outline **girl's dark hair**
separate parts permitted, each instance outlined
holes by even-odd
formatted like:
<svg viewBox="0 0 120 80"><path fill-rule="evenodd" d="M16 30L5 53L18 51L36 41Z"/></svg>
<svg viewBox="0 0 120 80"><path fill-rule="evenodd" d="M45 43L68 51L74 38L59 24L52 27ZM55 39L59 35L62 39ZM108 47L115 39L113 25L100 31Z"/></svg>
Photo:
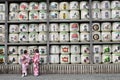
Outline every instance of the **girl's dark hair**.
<svg viewBox="0 0 120 80"><path fill-rule="evenodd" d="M24 50L24 54L28 53L27 52L27 50Z"/></svg>
<svg viewBox="0 0 120 80"><path fill-rule="evenodd" d="M39 50L37 49L35 49L35 53L39 53Z"/></svg>

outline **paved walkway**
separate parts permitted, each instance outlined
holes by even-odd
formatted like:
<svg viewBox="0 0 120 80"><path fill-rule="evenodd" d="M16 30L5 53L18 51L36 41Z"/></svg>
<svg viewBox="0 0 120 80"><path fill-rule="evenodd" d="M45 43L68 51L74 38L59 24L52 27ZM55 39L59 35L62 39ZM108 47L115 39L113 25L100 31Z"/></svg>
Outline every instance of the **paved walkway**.
<svg viewBox="0 0 120 80"><path fill-rule="evenodd" d="M0 74L0 80L120 80L120 74L91 74L93 75L87 74L86 75L80 74L43 74L37 77L32 76L34 75L28 75L27 77L23 77L23 79L20 74Z"/></svg>

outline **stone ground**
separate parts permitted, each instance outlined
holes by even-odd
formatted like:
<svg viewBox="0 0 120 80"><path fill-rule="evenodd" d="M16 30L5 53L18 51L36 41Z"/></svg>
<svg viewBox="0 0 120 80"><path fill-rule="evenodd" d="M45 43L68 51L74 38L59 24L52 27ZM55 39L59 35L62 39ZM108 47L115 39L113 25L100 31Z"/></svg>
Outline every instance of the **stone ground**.
<svg viewBox="0 0 120 80"><path fill-rule="evenodd" d="M32 76L34 75L29 75L25 77L22 78L20 74L0 74L0 80L120 80L120 74L43 74L37 77Z"/></svg>

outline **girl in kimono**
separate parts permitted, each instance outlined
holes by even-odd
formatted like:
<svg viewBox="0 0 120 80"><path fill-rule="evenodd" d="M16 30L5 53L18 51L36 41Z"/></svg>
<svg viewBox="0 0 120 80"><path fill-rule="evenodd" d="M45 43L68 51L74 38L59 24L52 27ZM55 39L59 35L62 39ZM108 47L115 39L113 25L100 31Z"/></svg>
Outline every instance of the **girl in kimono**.
<svg viewBox="0 0 120 80"><path fill-rule="evenodd" d="M34 76L38 76L39 74L39 62L40 56L39 51L40 50L36 49L33 57L33 66Z"/></svg>
<svg viewBox="0 0 120 80"><path fill-rule="evenodd" d="M29 65L30 59L30 57L27 51L28 50L24 50L24 55L23 53L21 57L20 61L21 59L22 69L22 77L28 76L27 75L27 70Z"/></svg>

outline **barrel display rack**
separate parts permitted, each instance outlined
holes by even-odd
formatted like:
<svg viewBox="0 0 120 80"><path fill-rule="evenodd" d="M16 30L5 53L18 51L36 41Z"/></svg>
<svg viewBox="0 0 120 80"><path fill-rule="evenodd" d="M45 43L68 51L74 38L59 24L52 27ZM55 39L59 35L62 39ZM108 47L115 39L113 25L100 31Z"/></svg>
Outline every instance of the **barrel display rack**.
<svg viewBox="0 0 120 80"><path fill-rule="evenodd" d="M120 22L120 19L114 20L115 19L103 20L94 20L92 17L92 1L95 1L93 0L88 0L89 4L89 12L90 18L87 20L51 20L49 19L49 15L47 15L47 20L29 21L10 21L8 20L9 16L9 4L13 2L15 3L26 2L30 2L32 1L37 2L41 2L45 1L47 4L47 14L49 14L49 7L50 1L57 1L55 2L68 1L69 3L69 0L5 0L0 0L0 3L5 3L5 21L0 21L0 24L5 24L5 43L0 43L0 46L5 46L5 63L1 64L0 65L0 74L4 74L2 73L8 74L12 74L21 73L21 66L18 64L8 64L8 47L11 46L35 46L46 45L47 47L47 64L41 64L40 67L40 73L43 74L52 74L56 73L63 74L72 74L70 73L77 74L85 74L104 73L120 73L120 63L101 64L94 64L93 57L93 45L113 44L120 44L120 42L94 42L92 39L92 32L93 32L91 27L90 28L90 42L50 42L49 39L49 29L47 29L47 42L45 43L9 43L8 38L9 40L9 25L11 24L28 23L46 23L48 27L50 24L51 23L62 23L60 22L67 23L74 22L81 23L85 23L85 22L89 23L89 27L90 26L92 26L92 23L99 22L97 23L106 22ZM50 64L49 58L50 54L50 45L54 45L52 44L57 45L71 45L73 44L78 45L83 45L85 44L90 45L90 64ZM33 69L31 64L29 67L29 73L32 73ZM70 0L71 1L82 1L80 0ZM103 0L98 0L101 1L105 1ZM110 1L112 0L108 0Z"/></svg>

